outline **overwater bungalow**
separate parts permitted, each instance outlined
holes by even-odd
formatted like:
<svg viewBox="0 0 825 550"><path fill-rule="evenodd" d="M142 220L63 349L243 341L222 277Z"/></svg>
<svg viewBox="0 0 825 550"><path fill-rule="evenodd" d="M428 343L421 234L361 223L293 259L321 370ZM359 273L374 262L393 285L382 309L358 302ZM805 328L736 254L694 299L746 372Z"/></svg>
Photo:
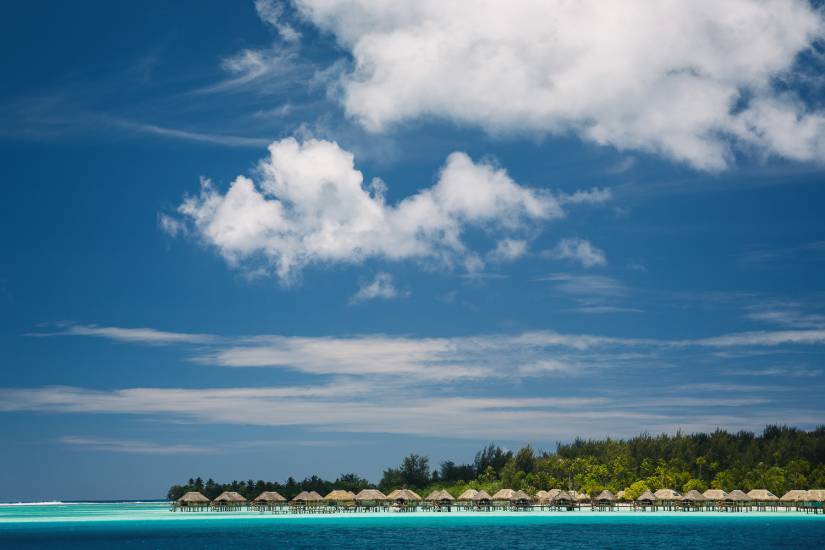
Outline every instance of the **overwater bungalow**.
<svg viewBox="0 0 825 550"><path fill-rule="evenodd" d="M598 496L593 499L592 508L594 510L611 510L615 509L616 497L610 490L604 489Z"/></svg>
<svg viewBox="0 0 825 550"><path fill-rule="evenodd" d="M378 509L387 509L388 497L380 491L376 489L364 489L355 495L354 499L359 510L370 511Z"/></svg>
<svg viewBox="0 0 825 550"><path fill-rule="evenodd" d="M210 503L209 499L199 492L188 492L174 502L173 511L179 510L182 511L199 511L208 510Z"/></svg>
<svg viewBox="0 0 825 550"><path fill-rule="evenodd" d="M797 507L797 510L801 510L810 513L816 514L821 513L825 513L825 490L809 490L804 492L804 494L799 496Z"/></svg>
<svg viewBox="0 0 825 550"><path fill-rule="evenodd" d="M740 490L736 489L727 494L727 495L721 502L721 509L724 511L740 511L749 510L752 506L752 500L747 494Z"/></svg>
<svg viewBox="0 0 825 550"><path fill-rule="evenodd" d="M501 489L493 495L492 499L495 506L504 509L517 509L521 510L529 507L531 499L529 495L522 491L510 489Z"/></svg>
<svg viewBox="0 0 825 550"><path fill-rule="evenodd" d="M574 494L575 500L578 506L591 502L591 496L585 492L578 493L572 492L576 494Z"/></svg>
<svg viewBox="0 0 825 550"><path fill-rule="evenodd" d="M657 507L667 510L671 510L675 509L677 502L683 497L680 493L672 489L663 488L656 491L654 493L656 500Z"/></svg>
<svg viewBox="0 0 825 550"><path fill-rule="evenodd" d="M492 495L492 504L493 508L500 509L508 509L515 493L513 489L506 488L508 489L500 489L499 491Z"/></svg>
<svg viewBox="0 0 825 550"><path fill-rule="evenodd" d="M318 511L319 505L323 503L324 499L321 495L314 491L302 491L289 502L289 505L300 512L314 512Z"/></svg>
<svg viewBox="0 0 825 550"><path fill-rule="evenodd" d="M477 490L471 488L466 490L458 496L457 503L459 508L465 509L469 509L474 507L474 497L478 494Z"/></svg>
<svg viewBox="0 0 825 550"><path fill-rule="evenodd" d="M724 500L727 496L727 492L721 489L707 489L703 494L708 500L710 505L717 508L717 509L721 507Z"/></svg>
<svg viewBox="0 0 825 550"><path fill-rule="evenodd" d="M513 497L510 502L511 506L515 509L520 510L530 510L532 507L532 499L529 494L521 490L517 490L513 495Z"/></svg>
<svg viewBox="0 0 825 550"><path fill-rule="evenodd" d="M495 502L508 502L512 499L516 492L516 491L512 489L507 488L505 489L501 489L492 496L492 500Z"/></svg>
<svg viewBox="0 0 825 550"><path fill-rule="evenodd" d="M355 494L350 491L344 490L333 490L324 497L324 501L330 506L336 509L336 511L355 511Z"/></svg>
<svg viewBox="0 0 825 550"><path fill-rule="evenodd" d="M575 501L574 497L566 491L562 490L553 490L558 491L552 494L550 502L551 506L552 507L558 510L573 510Z"/></svg>
<svg viewBox="0 0 825 550"><path fill-rule="evenodd" d="M651 511L656 511L656 504L657 500L655 495L649 490L646 491L636 498L633 504L634 510Z"/></svg>
<svg viewBox="0 0 825 550"><path fill-rule="evenodd" d="M493 502L493 498L486 491L482 490L476 492L474 496L472 497L474 509L478 511L487 511L491 510Z"/></svg>
<svg viewBox="0 0 825 550"><path fill-rule="evenodd" d="M418 494L411 490L407 489L398 489L393 491L387 496L388 500L392 502L395 509L399 511L415 511L419 503L423 500Z"/></svg>
<svg viewBox="0 0 825 550"><path fill-rule="evenodd" d="M426 502L433 506L436 511L450 511L455 500L455 499L450 493L445 490L433 490L425 499Z"/></svg>
<svg viewBox="0 0 825 550"><path fill-rule="evenodd" d="M222 493L212 501L211 505L212 509L222 511L237 510L246 506L247 502L246 498L234 491L227 491Z"/></svg>
<svg viewBox="0 0 825 550"><path fill-rule="evenodd" d="M779 504L787 509L796 508L800 499L800 497L804 497L807 492L806 490L795 489L787 492L781 497L780 496Z"/></svg>
<svg viewBox="0 0 825 550"><path fill-rule="evenodd" d="M550 493L545 490L540 490L535 493L534 498L540 509L542 510L549 505L551 500Z"/></svg>
<svg viewBox="0 0 825 550"><path fill-rule="evenodd" d="M685 494L679 501L679 507L685 511L699 511L705 509L709 501L706 497L697 490L693 489Z"/></svg>
<svg viewBox="0 0 825 550"><path fill-rule="evenodd" d="M251 508L258 511L272 511L272 512L285 510L284 509L287 503L285 498L277 492L273 491L267 491L263 492L251 502Z"/></svg>
<svg viewBox="0 0 825 550"><path fill-rule="evenodd" d="M766 511L769 509L776 511L779 504L779 497L766 489L753 489L746 494L748 496L757 510Z"/></svg>

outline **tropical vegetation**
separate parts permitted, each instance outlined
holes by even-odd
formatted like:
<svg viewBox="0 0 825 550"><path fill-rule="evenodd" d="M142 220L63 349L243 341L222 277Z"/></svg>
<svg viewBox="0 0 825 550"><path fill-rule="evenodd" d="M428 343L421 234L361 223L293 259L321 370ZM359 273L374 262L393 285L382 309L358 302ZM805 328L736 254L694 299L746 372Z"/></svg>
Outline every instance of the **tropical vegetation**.
<svg viewBox="0 0 825 550"><path fill-rule="evenodd" d="M326 494L334 488L354 491L376 487L385 492L397 488L407 488L426 493L435 489L444 489L457 496L468 488L483 489L492 494L501 488L521 489L529 493L558 487L596 494L607 488L614 492L625 490L627 498L634 498L649 489L671 488L683 491L716 488L727 490L765 488L780 496L792 488L825 488L825 425L809 431L783 426L767 426L760 435L745 431L734 433L721 430L710 433L663 435L654 436L643 434L628 440L611 439L591 440L579 439L567 444L558 443L553 452L539 452L529 445L514 452L492 443L477 453L473 462L461 464L446 460L433 469L427 456L412 454L404 458L399 466L386 469L377 486L355 474L343 474L332 482L313 475L299 482L291 477L284 483L249 480L221 484L210 479L192 478L185 484L171 486L167 496L175 500L188 491L199 491L211 499L224 491L236 491L250 499L264 491L277 491L288 499L305 490Z"/></svg>

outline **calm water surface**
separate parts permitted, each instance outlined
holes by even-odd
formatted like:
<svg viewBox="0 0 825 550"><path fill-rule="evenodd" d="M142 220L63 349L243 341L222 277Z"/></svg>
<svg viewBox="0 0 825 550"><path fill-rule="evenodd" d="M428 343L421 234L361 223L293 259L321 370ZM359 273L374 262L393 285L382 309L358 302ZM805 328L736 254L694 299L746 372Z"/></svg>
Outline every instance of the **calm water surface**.
<svg viewBox="0 0 825 550"><path fill-rule="evenodd" d="M437 547L441 549L542 548L553 546L568 548L619 548L650 549L712 545L725 545L729 548L825 548L825 516L808 516L791 513L726 515L722 514L608 513L583 511L572 513L488 514L395 514L297 517L250 513L172 513L162 504L134 504L121 503L35 506L0 506L0 548L81 548L156 549L216 547L223 548L315 548L329 545L337 550L373 548L408 548Z"/></svg>

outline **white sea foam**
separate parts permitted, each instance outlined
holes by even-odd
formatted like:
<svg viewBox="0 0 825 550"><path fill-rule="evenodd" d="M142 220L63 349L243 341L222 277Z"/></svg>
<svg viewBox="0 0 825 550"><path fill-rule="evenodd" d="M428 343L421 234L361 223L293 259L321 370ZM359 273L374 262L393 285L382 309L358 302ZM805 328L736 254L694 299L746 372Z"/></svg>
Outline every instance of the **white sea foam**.
<svg viewBox="0 0 825 550"><path fill-rule="evenodd" d="M54 505L62 505L66 503L59 501L43 501L41 502L27 502L5 503L0 503L0 506L33 506Z"/></svg>

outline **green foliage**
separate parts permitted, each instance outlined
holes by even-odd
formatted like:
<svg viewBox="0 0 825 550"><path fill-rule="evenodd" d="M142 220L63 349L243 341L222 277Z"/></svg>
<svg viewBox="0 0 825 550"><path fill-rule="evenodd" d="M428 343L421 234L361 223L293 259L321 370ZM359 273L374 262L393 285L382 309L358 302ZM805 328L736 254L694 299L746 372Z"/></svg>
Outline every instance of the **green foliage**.
<svg viewBox="0 0 825 550"><path fill-rule="evenodd" d="M682 487L683 494L689 491L694 490L700 491L698 492L703 493L708 489L707 484L703 481L698 479L692 478L685 483Z"/></svg>
<svg viewBox="0 0 825 550"><path fill-rule="evenodd" d="M629 486L625 491L624 499L631 501L634 501L645 492L651 489L644 481L637 481Z"/></svg>
<svg viewBox="0 0 825 550"><path fill-rule="evenodd" d="M472 464L442 463L437 470L431 471L428 457L412 454L403 459L401 466L384 470L379 488L384 491L405 487L425 493L435 489L445 489L456 497L469 488L495 493L502 488L521 489L530 493L555 488L573 489L594 495L606 488L615 493L626 487L626 499L636 498L647 489L654 491L661 488L704 491L708 486L725 490L765 488L778 495L792 489L825 487L825 426L810 431L778 426L769 426L759 435L748 432L729 433L721 430L708 434L641 435L625 441L612 439L596 440L577 439L570 444L558 444L554 453L537 453L530 445L514 453L492 444L478 452ZM264 490L276 490L288 499L303 490L314 490L324 495L335 488L357 491L370 486L368 481L353 474L342 474L336 481L327 481L314 475L299 482L290 478L284 484L252 480L222 484L196 478L170 488L168 498L177 499L186 491L200 491L211 499L226 490L236 491L251 499Z"/></svg>
<svg viewBox="0 0 825 550"><path fill-rule="evenodd" d="M400 488L419 489L429 485L433 477L430 470L428 457L415 454L411 454L404 458L399 468L390 468L385 470L382 478L379 484L379 488L384 491Z"/></svg>

